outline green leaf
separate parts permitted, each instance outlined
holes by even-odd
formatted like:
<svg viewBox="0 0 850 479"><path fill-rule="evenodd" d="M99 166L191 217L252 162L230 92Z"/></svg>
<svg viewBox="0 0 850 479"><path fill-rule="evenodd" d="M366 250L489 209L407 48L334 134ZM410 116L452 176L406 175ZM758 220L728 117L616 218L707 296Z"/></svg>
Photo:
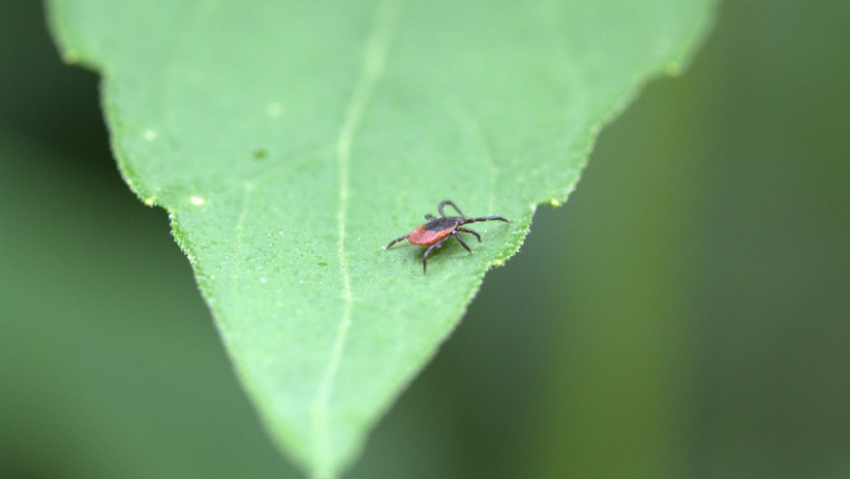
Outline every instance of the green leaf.
<svg viewBox="0 0 850 479"><path fill-rule="evenodd" d="M486 2L420 1L207 2L52 0L50 17L67 61L86 64L103 73L104 104L119 166L127 183L147 204L161 206L170 212L174 236L191 261L200 286L240 378L273 437L290 456L314 477L336 477L361 450L365 435L455 327L489 267L500 264L517 251L527 233L535 207L542 202L562 203L574 187L596 135L647 79L664 71L676 73L707 27L712 1L651 0ZM422 249L405 243L385 252L381 246L416 227L443 199L453 199L470 216L500 214L515 222L479 224L483 243L473 242L474 255L452 242L430 258L427 276L421 270Z"/></svg>

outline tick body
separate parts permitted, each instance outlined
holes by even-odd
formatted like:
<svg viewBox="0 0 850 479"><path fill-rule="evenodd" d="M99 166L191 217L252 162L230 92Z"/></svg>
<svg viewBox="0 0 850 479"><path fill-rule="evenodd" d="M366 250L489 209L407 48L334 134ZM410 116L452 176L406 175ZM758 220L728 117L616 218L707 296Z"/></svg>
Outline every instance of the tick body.
<svg viewBox="0 0 850 479"><path fill-rule="evenodd" d="M430 214L424 215L428 222L418 227L408 234L399 237L390 242L384 249L388 249L405 238L413 245L428 246L423 256L423 273L427 272L427 258L434 249L439 248L452 237L456 238L465 249L471 253L472 251L460 236L460 232L471 234L481 242L481 236L476 232L462 226L471 223L498 220L496 221L511 222L500 216L493 216L473 218L466 218L454 202L447 200L442 202L437 206L441 217L438 218ZM443 209L447 205L456 210L459 216L446 216Z"/></svg>

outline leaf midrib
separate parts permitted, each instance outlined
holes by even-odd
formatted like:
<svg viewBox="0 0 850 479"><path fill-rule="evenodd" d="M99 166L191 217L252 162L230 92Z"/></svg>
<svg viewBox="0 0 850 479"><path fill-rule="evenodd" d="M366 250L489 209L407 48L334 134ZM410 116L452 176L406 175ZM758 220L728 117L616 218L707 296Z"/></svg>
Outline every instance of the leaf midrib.
<svg viewBox="0 0 850 479"><path fill-rule="evenodd" d="M313 452L319 464L316 477L332 477L333 461L330 455L330 431L328 423L328 410L351 322L353 299L345 252L346 221L349 193L351 150L355 135L376 86L382 76L391 37L396 25L402 0L381 0L377 6L364 54L361 71L341 128L336 147L339 175L339 196L337 217L338 227L338 253L343 286L343 309L324 375L310 406Z"/></svg>

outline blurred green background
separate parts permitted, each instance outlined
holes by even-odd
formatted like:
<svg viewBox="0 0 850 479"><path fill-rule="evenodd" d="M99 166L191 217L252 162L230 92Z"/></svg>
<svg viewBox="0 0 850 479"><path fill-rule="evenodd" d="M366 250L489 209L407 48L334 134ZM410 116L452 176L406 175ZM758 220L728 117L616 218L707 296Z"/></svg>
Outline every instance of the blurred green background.
<svg viewBox="0 0 850 479"><path fill-rule="evenodd" d="M850 48L850 2L737 1L723 3L715 30L684 76L652 82L633 106L602 134L580 186L564 208L542 207L523 250L504 267L491 272L458 331L377 428L349 478L850 478ZM121 181L109 151L93 73L62 65L48 35L38 1L0 1L0 478L300 478L272 448L232 373L186 261L171 238L165 212L143 206Z"/></svg>

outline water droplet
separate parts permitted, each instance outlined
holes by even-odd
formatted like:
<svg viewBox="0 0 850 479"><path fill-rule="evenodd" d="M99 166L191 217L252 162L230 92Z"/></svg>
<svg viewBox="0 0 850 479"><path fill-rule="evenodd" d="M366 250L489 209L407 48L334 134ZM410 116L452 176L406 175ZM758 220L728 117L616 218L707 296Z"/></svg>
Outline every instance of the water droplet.
<svg viewBox="0 0 850 479"><path fill-rule="evenodd" d="M270 117L275 118L280 116L283 112L283 108L281 104L277 102L270 102L266 107L266 112Z"/></svg>
<svg viewBox="0 0 850 479"><path fill-rule="evenodd" d="M665 65L665 72L668 76L675 77L680 76L682 72L682 66L678 63L672 62Z"/></svg>
<svg viewBox="0 0 850 479"><path fill-rule="evenodd" d="M62 58L65 62L72 65L78 63L79 61L79 56L78 52L72 50L65 52L65 53Z"/></svg>

